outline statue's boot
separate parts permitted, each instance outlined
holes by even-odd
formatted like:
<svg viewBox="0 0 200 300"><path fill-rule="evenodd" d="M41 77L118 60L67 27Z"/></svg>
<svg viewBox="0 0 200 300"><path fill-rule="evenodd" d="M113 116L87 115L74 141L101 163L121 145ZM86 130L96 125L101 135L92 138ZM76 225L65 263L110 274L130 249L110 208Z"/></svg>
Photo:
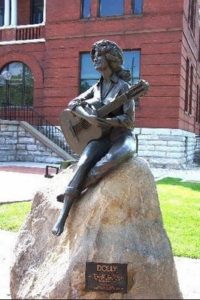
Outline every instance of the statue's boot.
<svg viewBox="0 0 200 300"><path fill-rule="evenodd" d="M65 223L69 213L71 207L73 203L76 199L80 193L72 191L69 187L66 191L66 192L63 197L64 201L63 207L61 211L57 221L54 226L52 230L52 233L57 236L61 235L61 234L63 231Z"/></svg>

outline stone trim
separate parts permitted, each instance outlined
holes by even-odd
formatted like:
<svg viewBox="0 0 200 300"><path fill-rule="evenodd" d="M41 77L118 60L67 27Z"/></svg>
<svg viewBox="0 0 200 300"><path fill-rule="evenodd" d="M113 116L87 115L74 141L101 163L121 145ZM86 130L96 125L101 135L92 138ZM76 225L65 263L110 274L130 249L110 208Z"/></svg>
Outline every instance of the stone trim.
<svg viewBox="0 0 200 300"><path fill-rule="evenodd" d="M28 131L28 132L42 143L49 148L59 156L65 160L74 160L74 158L62 149L59 147L49 139L32 126L28 123L24 121L20 121L20 123L21 127Z"/></svg>
<svg viewBox="0 0 200 300"><path fill-rule="evenodd" d="M0 120L0 161L18 161L31 162L54 163L60 163L64 160L74 160L70 155L61 149L46 137L26 122L10 121L4 120Z"/></svg>
<svg viewBox="0 0 200 300"><path fill-rule="evenodd" d="M192 165L194 161L194 157L196 141L196 134L180 129L158 128L135 128L134 133L138 135L138 156L146 159L152 167L157 167L181 169L185 168Z"/></svg>

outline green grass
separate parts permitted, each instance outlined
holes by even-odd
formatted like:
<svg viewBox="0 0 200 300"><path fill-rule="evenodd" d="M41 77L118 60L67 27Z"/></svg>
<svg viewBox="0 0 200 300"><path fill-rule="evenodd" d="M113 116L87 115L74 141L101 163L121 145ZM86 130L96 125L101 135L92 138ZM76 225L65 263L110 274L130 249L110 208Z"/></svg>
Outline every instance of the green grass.
<svg viewBox="0 0 200 300"><path fill-rule="evenodd" d="M31 204L30 202L22 202L18 203L6 204L1 204L0 207L0 228L1 230L5 230L17 232L20 228L24 222L29 212L30 212Z"/></svg>
<svg viewBox="0 0 200 300"><path fill-rule="evenodd" d="M179 256L196 258L200 258L200 183L183 182L179 179L170 178L166 178L157 182L157 187L162 214L165 228L172 245L173 253L174 255ZM5 230L18 231L24 222L30 210L31 206L31 202L23 202L19 203L7 204L0 205L0 229Z"/></svg>
<svg viewBox="0 0 200 300"><path fill-rule="evenodd" d="M157 182L157 186L159 197L162 214L163 216L164 226L167 232L169 238L171 242L174 255L179 256L189 257L196 258L200 258L200 183L182 182L181 179L166 178Z"/></svg>

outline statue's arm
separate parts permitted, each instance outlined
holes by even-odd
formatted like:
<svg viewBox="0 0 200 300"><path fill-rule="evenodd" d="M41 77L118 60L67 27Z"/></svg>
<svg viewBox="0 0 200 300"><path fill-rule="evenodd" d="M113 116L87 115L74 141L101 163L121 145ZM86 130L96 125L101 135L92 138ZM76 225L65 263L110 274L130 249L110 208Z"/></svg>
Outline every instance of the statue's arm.
<svg viewBox="0 0 200 300"><path fill-rule="evenodd" d="M81 107L85 100L87 100L93 97L94 95L94 88L92 85L92 87L88 89L88 90L81 94L77 97L70 101L67 108L71 110L76 110L76 108L80 106Z"/></svg>
<svg viewBox="0 0 200 300"><path fill-rule="evenodd" d="M124 113L113 118L116 119L117 123L119 127L125 127L130 129L134 127L135 115L135 104L134 100L128 100L130 101L123 105L123 111Z"/></svg>
<svg viewBox="0 0 200 300"><path fill-rule="evenodd" d="M119 115L117 115L111 118L103 118L105 119L98 118L103 122L104 119L104 122L108 125L106 126L119 127L123 127L128 128L130 129L134 127L135 115L135 103L134 99L130 100L126 100L128 101L123 105L122 109L123 113ZM127 91L129 87L128 85L125 85L118 95L119 96Z"/></svg>
<svg viewBox="0 0 200 300"><path fill-rule="evenodd" d="M106 126L106 125L110 127L123 127L131 129L134 128L134 113L135 107L134 100L129 100L129 103L123 105L123 114L110 118L98 118L98 120L105 123L104 125Z"/></svg>
<svg viewBox="0 0 200 300"><path fill-rule="evenodd" d="M70 101L67 108L75 112L78 116L83 118L93 125L98 126L105 126L104 121L102 124L102 121L97 119L96 115L90 114L84 109L85 103L86 105L85 101L94 97L94 90L95 86L93 86L85 92L81 94L77 97Z"/></svg>

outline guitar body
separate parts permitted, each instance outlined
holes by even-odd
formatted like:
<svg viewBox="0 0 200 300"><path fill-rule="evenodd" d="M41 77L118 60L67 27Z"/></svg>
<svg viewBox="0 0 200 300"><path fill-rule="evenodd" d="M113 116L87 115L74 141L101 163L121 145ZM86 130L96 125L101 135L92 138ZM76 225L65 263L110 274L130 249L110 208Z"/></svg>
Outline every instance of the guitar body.
<svg viewBox="0 0 200 300"><path fill-rule="evenodd" d="M60 122L63 133L67 142L73 151L78 154L81 154L83 150L88 143L93 140L98 139L106 133L107 133L109 129L103 129L103 128L91 125L87 120L87 118L83 116L79 116L76 112L72 112L71 110L67 109L61 113L60 118ZM92 106L93 106L95 99L88 100L87 105L83 108L90 114L94 114L99 117L102 118L106 117L108 114L121 106L128 101L135 97L138 97L145 94L148 89L149 85L147 81L141 80L137 84L133 85L127 92L119 96L113 101L99 108L94 110Z"/></svg>
<svg viewBox="0 0 200 300"><path fill-rule="evenodd" d="M60 118L60 122L63 133L67 142L73 151L78 154L81 154L83 150L88 143L89 141L100 138L103 134L103 130L99 127L95 126L92 126L90 123L76 115L70 110L65 110L61 113Z"/></svg>

